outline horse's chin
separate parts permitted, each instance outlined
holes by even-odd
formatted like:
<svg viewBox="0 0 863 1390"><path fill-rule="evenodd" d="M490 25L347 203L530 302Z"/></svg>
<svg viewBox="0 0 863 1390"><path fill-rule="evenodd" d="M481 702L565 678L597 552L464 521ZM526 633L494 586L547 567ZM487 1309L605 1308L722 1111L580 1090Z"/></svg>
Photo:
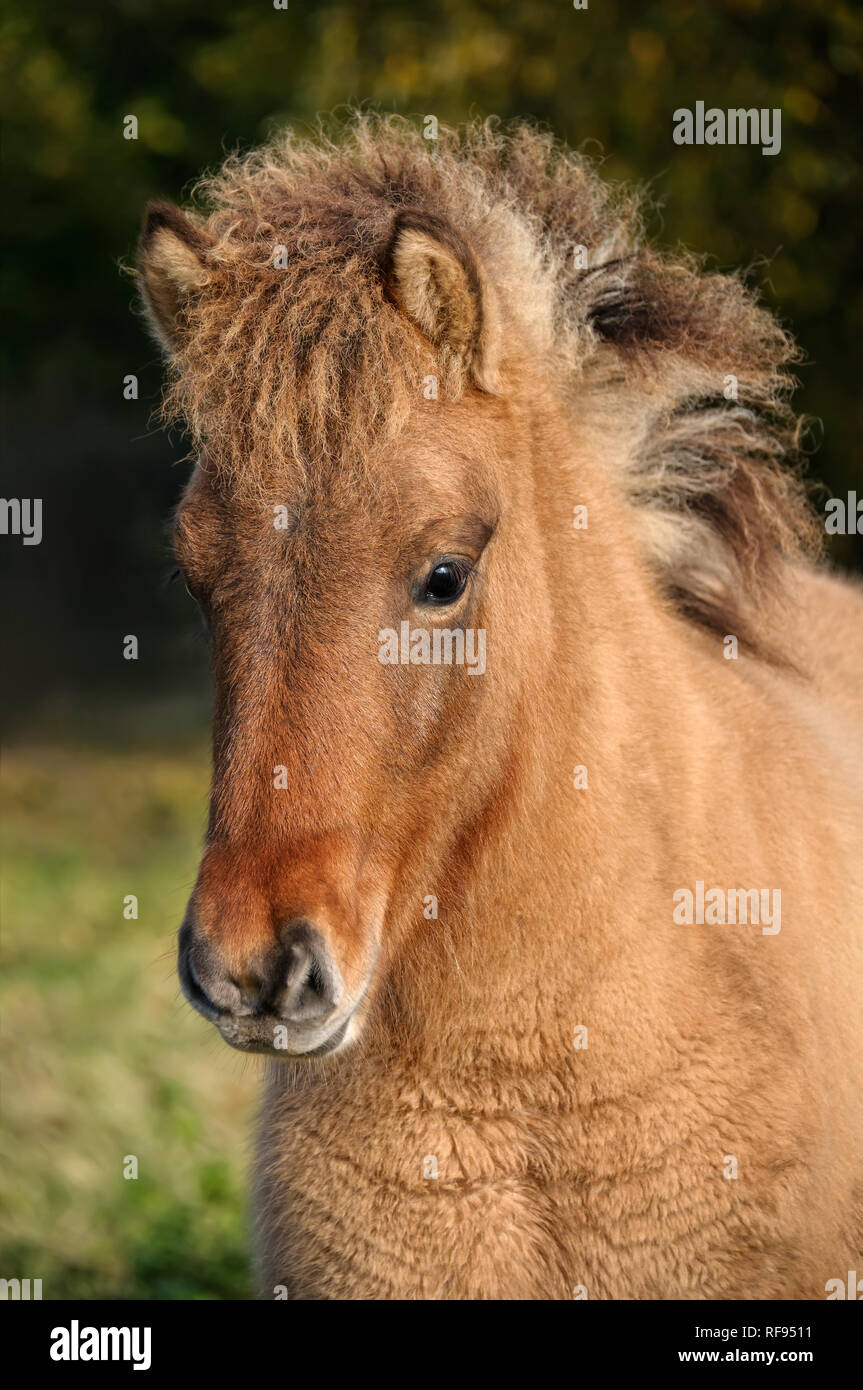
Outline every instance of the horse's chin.
<svg viewBox="0 0 863 1390"><path fill-rule="evenodd" d="M217 1020L216 1026L223 1040L231 1047L242 1052L269 1056L275 1059L293 1061L333 1054L347 1047L356 1035L357 1030L351 1027L355 1015L351 1012L334 1023L329 1029L321 1028L302 1034L274 1017L246 1018L224 1018Z"/></svg>

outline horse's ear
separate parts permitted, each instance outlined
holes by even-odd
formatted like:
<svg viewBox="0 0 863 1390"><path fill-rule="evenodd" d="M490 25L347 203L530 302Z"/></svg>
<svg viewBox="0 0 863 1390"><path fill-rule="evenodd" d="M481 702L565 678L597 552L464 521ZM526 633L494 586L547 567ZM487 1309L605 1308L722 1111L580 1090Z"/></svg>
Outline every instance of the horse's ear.
<svg viewBox="0 0 863 1390"><path fill-rule="evenodd" d="M447 367L482 389L495 393L498 387L495 338L488 292L470 249L446 221L431 214L406 209L397 215L387 253L387 280L390 291L399 306L441 353Z"/></svg>
<svg viewBox="0 0 863 1390"><path fill-rule="evenodd" d="M144 300L149 317L158 336L169 351L175 350L181 341L183 314L191 299L210 280L205 257L211 241L182 211L171 204L160 202L148 204L138 248L137 267Z"/></svg>

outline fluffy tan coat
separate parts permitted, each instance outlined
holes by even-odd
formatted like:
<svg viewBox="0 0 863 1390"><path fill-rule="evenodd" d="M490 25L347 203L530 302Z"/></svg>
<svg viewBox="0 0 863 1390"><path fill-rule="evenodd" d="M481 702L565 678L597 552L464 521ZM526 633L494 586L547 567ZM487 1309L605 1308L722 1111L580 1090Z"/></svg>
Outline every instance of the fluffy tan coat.
<svg viewBox="0 0 863 1390"><path fill-rule="evenodd" d="M143 294L173 366L169 404L196 434L202 455L177 517L177 556L212 628L216 701L213 802L208 843L188 919L239 980L294 912L321 924L354 1008L345 1044L330 1055L272 1063L260 1136L257 1182L262 1294L303 1298L824 1298L826 1281L863 1267L863 693L863 597L812 562L814 526L791 468L797 430L786 404L793 345L739 282L645 248L634 202L612 196L585 162L529 128L443 131L435 149L397 121L360 118L336 141L286 142L227 165L207 186L205 212L151 209L139 253ZM380 666L375 637L401 621L485 629L489 669ZM781 891L781 930L674 922L674 893L706 886ZM438 618L416 612L407 578L456 550L473 568L465 598ZM290 795L274 792L273 768L285 768Z"/></svg>

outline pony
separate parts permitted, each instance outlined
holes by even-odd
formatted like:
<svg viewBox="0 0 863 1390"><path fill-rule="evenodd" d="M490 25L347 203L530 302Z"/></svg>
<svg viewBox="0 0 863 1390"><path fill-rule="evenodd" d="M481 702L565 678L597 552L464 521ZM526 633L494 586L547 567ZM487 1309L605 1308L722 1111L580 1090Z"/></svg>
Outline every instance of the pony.
<svg viewBox="0 0 863 1390"><path fill-rule="evenodd" d="M530 124L476 123L427 140L402 119L359 113L333 133L283 134L206 178L190 207L148 206L137 267L145 308L168 359L164 414L190 432L197 461L173 521L177 563L209 626L215 694L211 809L201 866L178 939L184 995L232 1047L268 1058L254 1177L260 1295L304 1299L817 1299L863 1259L863 594L821 563L818 526L800 478L801 427L789 404L796 346L743 280L651 246L638 193L609 186L589 161ZM482 635L483 663L461 660L468 635Z"/></svg>

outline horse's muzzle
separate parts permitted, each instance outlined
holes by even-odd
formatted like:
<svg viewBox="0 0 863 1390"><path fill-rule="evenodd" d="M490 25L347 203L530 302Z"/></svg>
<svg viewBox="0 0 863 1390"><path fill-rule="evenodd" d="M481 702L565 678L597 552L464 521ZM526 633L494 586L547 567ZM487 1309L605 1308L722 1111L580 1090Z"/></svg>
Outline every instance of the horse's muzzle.
<svg viewBox="0 0 863 1390"><path fill-rule="evenodd" d="M184 994L193 1007L218 1028L225 1041L239 1050L294 1057L321 1055L335 1050L345 1042L353 1011L347 1002L341 976L320 932L305 919L285 926L277 945L238 975L223 958L220 950L187 920L179 931L178 970Z"/></svg>

